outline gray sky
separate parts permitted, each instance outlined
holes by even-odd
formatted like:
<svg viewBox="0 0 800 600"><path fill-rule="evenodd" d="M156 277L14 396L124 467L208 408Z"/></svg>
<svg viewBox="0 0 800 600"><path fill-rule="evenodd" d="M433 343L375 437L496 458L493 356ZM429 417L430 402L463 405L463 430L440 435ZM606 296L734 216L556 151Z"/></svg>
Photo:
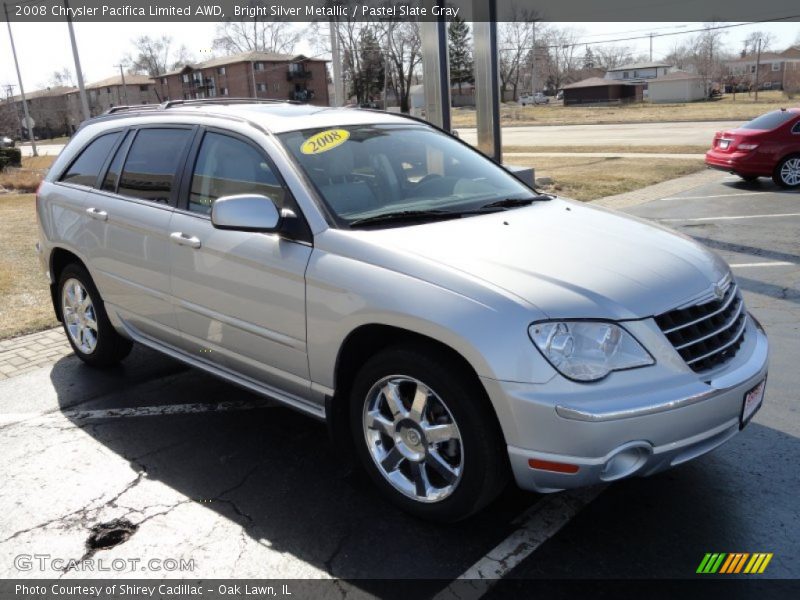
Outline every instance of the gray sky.
<svg viewBox="0 0 800 600"><path fill-rule="evenodd" d="M176 46L183 44L200 60L209 55L216 23L155 23L74 23L83 70L89 82L109 77L118 72L114 66L124 55L132 50L131 39L144 34L155 36L167 34L174 38ZM12 27L26 91L32 91L47 86L53 72L66 67L74 71L66 23L13 23ZM572 27L582 32L578 39L589 44L620 37L643 36L650 32L669 33L702 27L701 23L646 23L609 22L605 23L572 23L555 25ZM738 51L746 35L756 30L769 31L775 36L777 49L783 49L792 44L800 33L800 23L783 22L766 24L750 24L726 30L722 42L730 51ZM5 84L13 84L15 94L19 92L6 27L0 29L0 94L5 97ZM685 38L686 34L653 39L653 58L657 60L669 52L675 42ZM638 52L645 53L649 51L649 39L618 42L633 47ZM301 41L297 51L312 54L311 45Z"/></svg>

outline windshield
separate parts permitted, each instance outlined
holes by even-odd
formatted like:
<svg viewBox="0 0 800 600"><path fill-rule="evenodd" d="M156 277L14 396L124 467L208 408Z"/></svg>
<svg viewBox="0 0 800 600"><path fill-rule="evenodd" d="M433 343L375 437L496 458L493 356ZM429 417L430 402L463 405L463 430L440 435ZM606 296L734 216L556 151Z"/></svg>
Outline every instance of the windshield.
<svg viewBox="0 0 800 600"><path fill-rule="evenodd" d="M283 133L279 137L316 187L341 226L386 214L432 212L458 215L496 201L530 198L534 193L513 176L476 151L445 134L424 126L392 125L357 125Z"/></svg>
<svg viewBox="0 0 800 600"><path fill-rule="evenodd" d="M771 130L776 128L788 121L792 119L796 116L796 112L778 110L776 111L770 112L758 117L742 126L743 129Z"/></svg>

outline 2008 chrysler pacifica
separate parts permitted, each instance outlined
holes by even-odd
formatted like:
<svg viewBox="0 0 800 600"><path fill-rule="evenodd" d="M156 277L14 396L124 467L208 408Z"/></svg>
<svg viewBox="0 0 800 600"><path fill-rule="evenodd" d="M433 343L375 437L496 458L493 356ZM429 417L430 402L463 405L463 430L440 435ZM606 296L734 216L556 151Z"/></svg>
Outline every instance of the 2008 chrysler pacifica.
<svg viewBox="0 0 800 600"><path fill-rule="evenodd" d="M414 514L443 521L463 518L491 502L511 475L523 489L548 492L660 471L707 453L736 434L761 405L768 361L768 338L747 310L726 262L690 239L640 221L534 191L501 167L457 139L416 120L378 112L227 100L175 102L115 111L85 124L57 159L38 192L39 254L51 282L55 308L77 356L90 365L105 366L122 360L135 341L329 422L336 439L347 441L377 486L393 501Z"/></svg>

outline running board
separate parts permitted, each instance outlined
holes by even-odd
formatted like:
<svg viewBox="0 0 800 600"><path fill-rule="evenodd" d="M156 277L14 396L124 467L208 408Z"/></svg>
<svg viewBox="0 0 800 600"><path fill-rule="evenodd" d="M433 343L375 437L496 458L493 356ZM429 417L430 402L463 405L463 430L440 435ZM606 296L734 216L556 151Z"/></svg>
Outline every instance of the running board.
<svg viewBox="0 0 800 600"><path fill-rule="evenodd" d="M188 354L170 345L158 341L144 334L120 318L119 320L127 333L134 341L229 382L321 420L326 420L325 407L293 394L289 394L228 369Z"/></svg>

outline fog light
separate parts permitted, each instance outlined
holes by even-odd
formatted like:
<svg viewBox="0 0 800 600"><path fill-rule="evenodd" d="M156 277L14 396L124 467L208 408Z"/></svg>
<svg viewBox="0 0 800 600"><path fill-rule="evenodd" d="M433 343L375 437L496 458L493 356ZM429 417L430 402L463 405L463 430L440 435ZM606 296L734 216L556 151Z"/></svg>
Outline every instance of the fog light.
<svg viewBox="0 0 800 600"><path fill-rule="evenodd" d="M629 445L621 448L614 453L606 462L601 469L600 478L605 481L612 481L632 475L644 465L650 453L650 446L645 443L637 443L634 445Z"/></svg>

